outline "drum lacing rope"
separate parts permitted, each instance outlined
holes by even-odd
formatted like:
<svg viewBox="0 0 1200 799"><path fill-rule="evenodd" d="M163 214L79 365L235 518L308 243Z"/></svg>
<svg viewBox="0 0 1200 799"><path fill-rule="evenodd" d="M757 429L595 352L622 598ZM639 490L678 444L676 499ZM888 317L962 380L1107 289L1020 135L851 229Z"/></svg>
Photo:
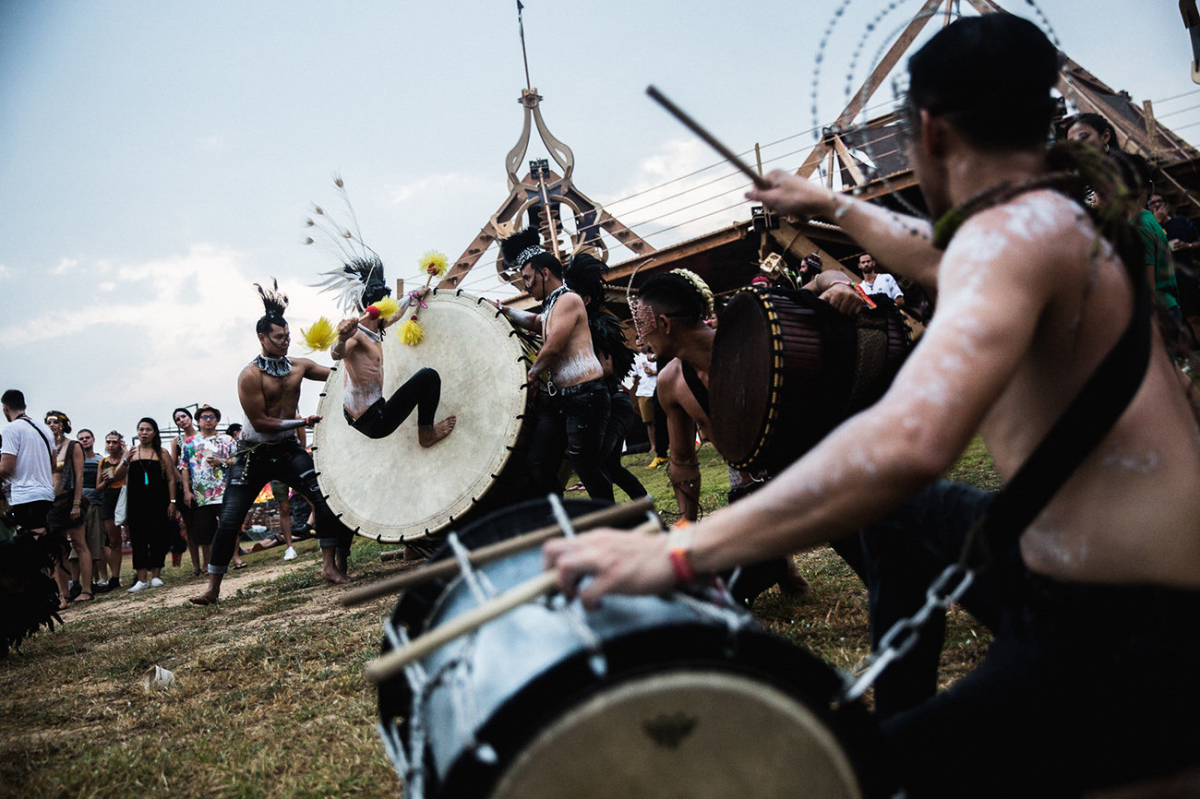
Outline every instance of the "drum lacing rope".
<svg viewBox="0 0 1200 799"><path fill-rule="evenodd" d="M411 799L423 799L425 770L423 754L426 746L426 732L423 722L424 706L433 689L440 685L446 674L458 665L458 658L452 658L441 665L426 682L419 692L414 693L408 724L410 729L408 759L409 770L402 776L405 796Z"/></svg>
<svg viewBox="0 0 1200 799"><path fill-rule="evenodd" d="M547 600L547 607L560 613L573 631L578 635L589 654L588 662L591 669L598 678L607 675L607 659L600 639L587 623L581 604L577 602L567 602L561 597L557 600ZM556 521L560 527L565 538L574 537L576 533L561 498L555 494L549 494L547 498Z"/></svg>
<svg viewBox="0 0 1200 799"><path fill-rule="evenodd" d="M457 689L450 690L454 714L461 728L471 730L464 745L472 751L477 760L490 764L498 762L498 756L491 744L480 743L476 735L482 720L475 700L476 692L473 680L474 649L477 639L476 632L471 632L466 638L459 650L458 656L451 661L455 667L452 677Z"/></svg>
<svg viewBox="0 0 1200 799"><path fill-rule="evenodd" d="M458 564L461 579L465 581L477 603L482 604L497 595L498 591L486 576L474 569L470 561L470 553L461 543L456 533L451 531L447 539L453 555Z"/></svg>
<svg viewBox="0 0 1200 799"><path fill-rule="evenodd" d="M727 649L731 655L736 649L737 640L739 634L747 624L751 617L742 610L733 604L731 599L724 599L720 602L701 599L682 592L677 592L674 597L699 615L707 617L719 622L723 622L726 629L727 639ZM729 597L728 591L724 591L717 596Z"/></svg>

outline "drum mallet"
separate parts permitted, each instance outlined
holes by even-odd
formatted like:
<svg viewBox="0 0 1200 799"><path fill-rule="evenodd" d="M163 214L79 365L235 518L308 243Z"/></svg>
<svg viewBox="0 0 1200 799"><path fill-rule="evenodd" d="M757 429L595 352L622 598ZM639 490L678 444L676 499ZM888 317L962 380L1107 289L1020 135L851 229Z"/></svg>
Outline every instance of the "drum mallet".
<svg viewBox="0 0 1200 799"><path fill-rule="evenodd" d="M752 169L731 150L711 134L689 115L677 106L654 86L650 85L646 88L646 93L666 110L718 152L724 158L753 181L756 187L764 190L772 188L772 184Z"/></svg>
<svg viewBox="0 0 1200 799"><path fill-rule="evenodd" d="M558 583L559 571L556 567L502 593L465 614L427 632L404 647L396 649L368 663L366 669L367 678L378 685L398 675L407 665L427 655L455 639L475 631L488 622L539 596L553 591ZM657 520L644 522L629 532L633 534L653 534L661 531L661 524Z"/></svg>
<svg viewBox="0 0 1200 799"><path fill-rule="evenodd" d="M436 579L453 577L459 570L458 560L448 558L428 565L416 571L411 571L381 580L371 585L346 593L339 602L344 606L350 607ZM556 524L540 528L508 540L482 547L469 553L469 562L476 566L540 545L546 541L562 534L562 528ZM653 500L647 497L582 515L572 520L572 525L577 532L623 521L654 509Z"/></svg>

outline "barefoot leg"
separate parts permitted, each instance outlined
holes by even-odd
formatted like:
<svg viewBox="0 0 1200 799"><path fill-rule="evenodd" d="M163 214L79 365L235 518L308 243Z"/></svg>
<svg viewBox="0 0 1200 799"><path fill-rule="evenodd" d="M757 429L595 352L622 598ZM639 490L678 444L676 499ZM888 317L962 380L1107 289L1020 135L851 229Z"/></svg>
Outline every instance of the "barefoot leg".
<svg viewBox="0 0 1200 799"><path fill-rule="evenodd" d="M420 446L427 448L432 446L449 435L453 430L456 424L456 416L452 415L434 424L432 427L418 427L418 439Z"/></svg>
<svg viewBox="0 0 1200 799"><path fill-rule="evenodd" d="M321 574L326 581L335 584L343 584L349 581L343 571L339 570L335 561L336 555L336 547L322 547L322 552L323 566Z"/></svg>
<svg viewBox="0 0 1200 799"><path fill-rule="evenodd" d="M192 603L203 606L217 603L220 593L220 587L224 574L209 574L209 585L207 590L203 593L188 600Z"/></svg>

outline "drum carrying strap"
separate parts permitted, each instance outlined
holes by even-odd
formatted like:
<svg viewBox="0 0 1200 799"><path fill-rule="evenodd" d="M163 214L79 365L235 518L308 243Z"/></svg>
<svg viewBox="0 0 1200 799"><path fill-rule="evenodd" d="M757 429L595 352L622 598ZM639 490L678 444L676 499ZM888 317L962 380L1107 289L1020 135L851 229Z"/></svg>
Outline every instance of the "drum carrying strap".
<svg viewBox="0 0 1200 799"><path fill-rule="evenodd" d="M688 386L706 417L711 418L711 414L709 404L709 393L707 388L700 379L694 368L680 358L681 371Z"/></svg>
<svg viewBox="0 0 1200 799"><path fill-rule="evenodd" d="M1129 405L1144 381L1151 353L1151 297L1148 285L1137 277L1133 279L1135 295L1132 318L1123 334L1048 433L1012 479L1000 492L969 533L960 558L960 566L983 571L1018 545L1020 535L1033 521L1071 475L1107 434Z"/></svg>

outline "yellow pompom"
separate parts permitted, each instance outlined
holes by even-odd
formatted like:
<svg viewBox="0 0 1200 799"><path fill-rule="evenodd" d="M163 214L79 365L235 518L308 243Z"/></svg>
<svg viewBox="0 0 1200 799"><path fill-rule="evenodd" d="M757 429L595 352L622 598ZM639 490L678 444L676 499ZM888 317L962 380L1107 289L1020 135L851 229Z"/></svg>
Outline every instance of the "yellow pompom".
<svg viewBox="0 0 1200 799"><path fill-rule="evenodd" d="M419 264L422 270L432 277L442 277L445 273L448 267L448 260L446 255L434 250L430 250L424 254L420 260Z"/></svg>
<svg viewBox="0 0 1200 799"><path fill-rule="evenodd" d="M328 350L337 340L338 336L337 331L332 322L325 317L321 317L308 328L300 330L304 341L310 352Z"/></svg>
<svg viewBox="0 0 1200 799"><path fill-rule="evenodd" d="M381 317L385 319L389 318L395 314L399 309L399 303L393 298L389 297L385 297L374 303L375 307L379 310Z"/></svg>
<svg viewBox="0 0 1200 799"><path fill-rule="evenodd" d="M415 346L421 343L424 338L424 333L416 319L417 318L411 318L402 324L399 333L402 343L411 346Z"/></svg>

